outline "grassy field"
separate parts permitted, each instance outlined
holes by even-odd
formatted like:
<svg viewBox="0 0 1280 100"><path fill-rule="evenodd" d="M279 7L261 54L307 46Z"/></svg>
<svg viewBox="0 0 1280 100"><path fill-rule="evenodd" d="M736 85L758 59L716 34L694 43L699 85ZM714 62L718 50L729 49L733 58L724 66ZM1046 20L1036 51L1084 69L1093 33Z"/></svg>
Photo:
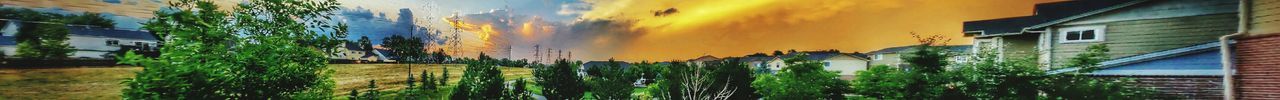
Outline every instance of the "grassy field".
<svg viewBox="0 0 1280 100"><path fill-rule="evenodd" d="M120 99L119 93L123 87L120 83L125 79L133 77L134 72L141 71L142 67L118 66L99 66L95 67L61 68L31 69L14 69L0 68L0 100L9 100L13 99L24 100L34 99L41 100L55 99L60 100L109 99ZM405 87L405 79L410 70L403 64L332 64L330 68L336 71L334 76L337 86L335 90L335 95L345 95L352 89L364 89L369 80L377 80L380 90L397 90ZM439 75L443 67L450 71L450 84L455 84L462 75L465 65L455 64L415 64L411 70L415 77L425 69ZM518 68L500 67L505 79L512 79L524 77L531 77L532 71L526 68Z"/></svg>

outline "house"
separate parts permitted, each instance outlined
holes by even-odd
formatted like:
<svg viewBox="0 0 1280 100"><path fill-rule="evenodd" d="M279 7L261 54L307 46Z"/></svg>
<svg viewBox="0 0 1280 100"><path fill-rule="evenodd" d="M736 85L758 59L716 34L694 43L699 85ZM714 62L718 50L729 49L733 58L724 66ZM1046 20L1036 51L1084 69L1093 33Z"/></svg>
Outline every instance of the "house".
<svg viewBox="0 0 1280 100"><path fill-rule="evenodd" d="M158 38L150 33L145 31L129 30L121 30L109 28L104 28L80 25L67 25L66 27L69 31L67 43L76 50L68 58L91 60L114 59L119 51L128 49L129 50L158 51L159 47ZM17 53L16 40L14 37L23 25L36 24L44 24L42 23L25 22L17 20L6 20L0 19L4 21L4 26L0 26L0 42L0 51L4 52L8 57Z"/></svg>
<svg viewBox="0 0 1280 100"><path fill-rule="evenodd" d="M1224 94L1229 94L1236 99L1280 99L1280 88L1276 88L1276 83L1280 81L1280 73L1277 73L1277 68L1280 68L1280 64L1275 62L1280 62L1280 9L1275 9L1280 6L1280 0L1242 0L1241 8L1241 16L1248 16L1241 20L1239 35L1222 38L1237 41L1234 45L1234 50L1223 54L1226 56L1235 56L1234 60L1230 59L1224 61L1234 61L1234 63L1223 63L1228 72L1233 70L1229 67L1234 67L1234 77L1226 77L1227 83L1235 86L1226 86ZM1224 99L1233 99L1231 98L1221 98ZM1229 49L1233 47L1224 47Z"/></svg>
<svg viewBox="0 0 1280 100"><path fill-rule="evenodd" d="M907 68L906 64L901 59L902 54L908 53L915 50L915 45L910 46L903 46L886 48L866 53L870 56L866 58L871 58L870 65L873 66L884 65L901 68ZM948 46L940 46L941 48L945 48L951 53L958 55L953 57L948 59L948 60L960 62L964 61L968 57L966 56L960 55L970 52L971 45L952 45Z"/></svg>
<svg viewBox="0 0 1280 100"><path fill-rule="evenodd" d="M1049 74L1072 72L1079 66L1063 66L1066 60L1080 53L1090 45L1107 44L1111 51L1104 53L1110 56L1111 60L1103 61L1103 70L1085 73L1094 77L1122 77L1135 79L1140 86L1155 88L1161 99L1221 99L1221 71L1208 71L1221 69L1221 65L1214 64L1222 57L1209 55L1218 55L1211 48L1219 47L1216 38L1233 33L1237 30L1239 1L1230 0L1077 0L1038 4L1035 8L1036 14L1029 16L964 22L964 35L974 37L974 48L997 51L1002 59L1013 57L1037 57L1046 69L1052 69Z"/></svg>
<svg viewBox="0 0 1280 100"><path fill-rule="evenodd" d="M718 58L714 56L709 55L705 55L697 58L688 60L688 63L699 66L703 66L707 65L704 63L712 63L716 62L721 61L721 58Z"/></svg>
<svg viewBox="0 0 1280 100"><path fill-rule="evenodd" d="M766 71L771 73L773 71L768 68L770 66L769 61L776 59L778 57L769 56L765 55L763 56L746 56L738 58L738 61L744 63L749 68L753 70L760 71Z"/></svg>
<svg viewBox="0 0 1280 100"><path fill-rule="evenodd" d="M811 61L821 62L826 70L838 72L839 78L843 80L851 80L856 76L854 76L857 71L866 70L868 65L869 59L862 57L852 55L845 53L841 53L837 51L810 51L806 52L801 52L785 54L778 57L772 57L766 65L771 67L767 67L774 72L776 72L787 66L784 60L788 58L799 56L800 54L807 55L804 59Z"/></svg>
<svg viewBox="0 0 1280 100"><path fill-rule="evenodd" d="M375 48L371 50L365 50L357 44L345 43L338 46L338 52L331 54L330 59L341 60L348 60L352 61L356 63L382 62L395 62L392 60L392 56L386 55L383 55L391 53L388 51Z"/></svg>

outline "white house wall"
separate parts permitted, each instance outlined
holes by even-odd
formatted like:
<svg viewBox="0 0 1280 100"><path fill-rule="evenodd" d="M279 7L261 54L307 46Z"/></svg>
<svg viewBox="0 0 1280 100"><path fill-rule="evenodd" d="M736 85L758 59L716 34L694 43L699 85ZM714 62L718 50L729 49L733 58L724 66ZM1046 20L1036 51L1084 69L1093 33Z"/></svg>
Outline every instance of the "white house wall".
<svg viewBox="0 0 1280 100"><path fill-rule="evenodd" d="M827 62L831 63L831 66L825 66L825 69L833 71L839 71L839 75L853 75L858 71L865 70L867 69L868 61L855 58L848 56L837 56L821 61L823 62Z"/></svg>
<svg viewBox="0 0 1280 100"><path fill-rule="evenodd" d="M152 41L136 39L131 39L115 38L95 36L75 35L70 35L68 42L70 46L74 47L77 51L72 54L71 58L84 58L101 59L105 59L110 58L101 56L113 51L119 50L121 48L118 46L111 46L106 43L107 40L118 40L120 45L135 45L134 42L141 42L145 43L150 47L156 47L156 41Z"/></svg>

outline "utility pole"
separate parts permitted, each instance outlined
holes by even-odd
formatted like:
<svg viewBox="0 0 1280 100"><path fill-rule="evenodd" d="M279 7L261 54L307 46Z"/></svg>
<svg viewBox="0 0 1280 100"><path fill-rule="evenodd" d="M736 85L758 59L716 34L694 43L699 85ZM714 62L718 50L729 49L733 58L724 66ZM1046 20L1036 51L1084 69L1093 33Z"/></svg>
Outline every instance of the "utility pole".
<svg viewBox="0 0 1280 100"><path fill-rule="evenodd" d="M540 53L537 51L540 50L540 46L539 44L535 44L533 51L535 57L533 58L535 58L535 62L543 62L540 56Z"/></svg>

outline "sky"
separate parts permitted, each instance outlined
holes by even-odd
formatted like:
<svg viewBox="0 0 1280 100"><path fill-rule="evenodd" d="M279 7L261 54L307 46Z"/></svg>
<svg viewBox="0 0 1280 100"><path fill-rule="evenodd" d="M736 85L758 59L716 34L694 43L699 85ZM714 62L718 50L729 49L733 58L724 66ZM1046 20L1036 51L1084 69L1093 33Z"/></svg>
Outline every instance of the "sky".
<svg viewBox="0 0 1280 100"><path fill-rule="evenodd" d="M706 55L721 57L792 50L802 51L835 49L845 52L868 52L883 48L916 44L911 34L944 36L950 39L947 43L953 45L966 45L973 41L961 35L962 22L969 21L1031 15L1035 4L1059 0L338 0L344 9L336 12L339 20L352 25L352 35L347 39L358 39L362 36L370 37L378 45L381 38L393 35L407 35L426 39L431 49L446 49L456 55L474 56L481 52L501 58L536 59L535 54L545 58L548 52L554 57L571 58L575 60L603 60L612 58L627 61L661 61L690 59ZM123 29L135 29L169 0L0 0L0 4L10 7L32 8L42 11L72 14L83 12L107 13ZM231 5L241 0L222 0L220 4Z"/></svg>

